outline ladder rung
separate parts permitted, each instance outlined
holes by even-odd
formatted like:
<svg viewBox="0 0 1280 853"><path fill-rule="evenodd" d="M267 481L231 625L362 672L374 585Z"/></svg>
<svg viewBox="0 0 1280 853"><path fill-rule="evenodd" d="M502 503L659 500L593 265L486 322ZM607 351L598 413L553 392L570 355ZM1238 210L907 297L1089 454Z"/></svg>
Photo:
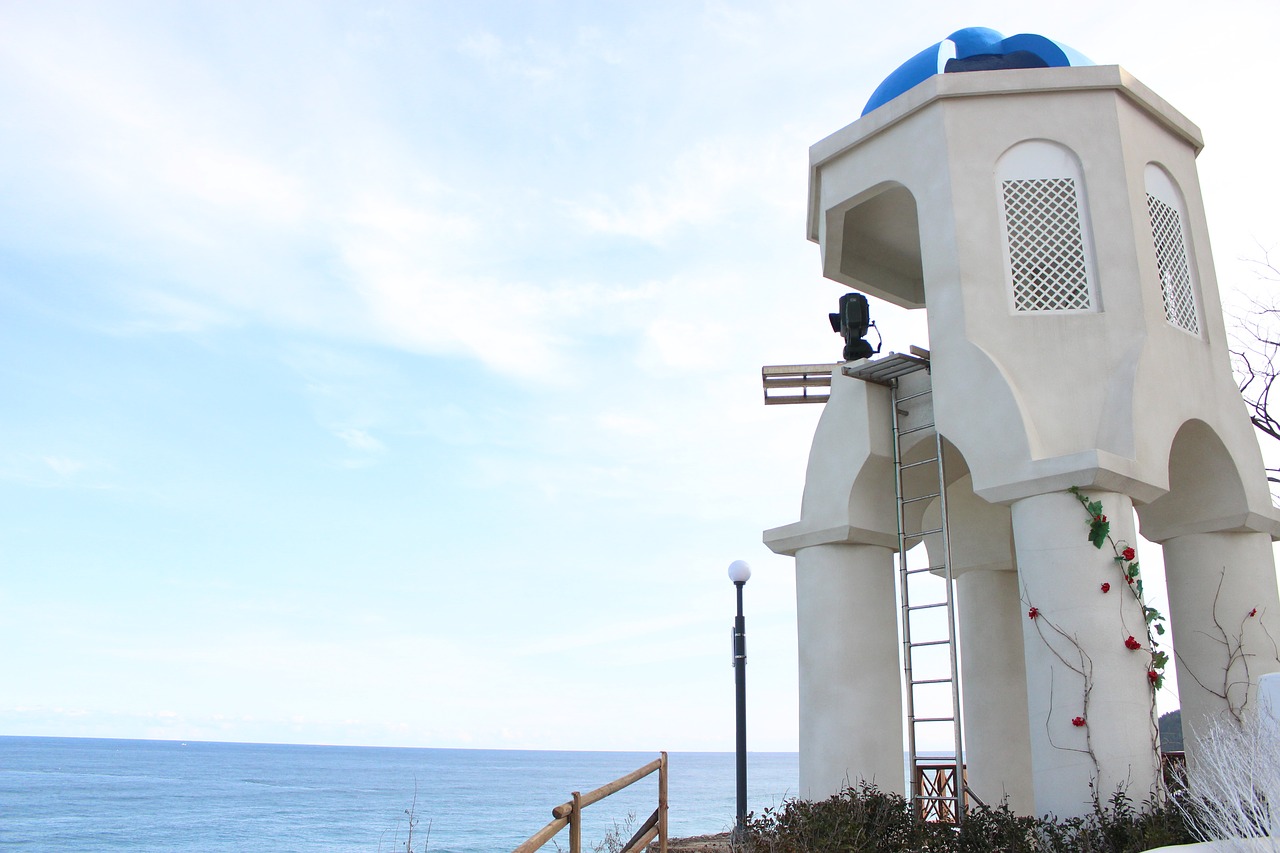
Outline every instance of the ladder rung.
<svg viewBox="0 0 1280 853"><path fill-rule="evenodd" d="M945 601L941 602L917 605L908 605L907 608L910 611L929 609L948 606L949 602Z"/></svg>
<svg viewBox="0 0 1280 853"><path fill-rule="evenodd" d="M908 567L905 551L907 543L940 534L945 538L948 522L945 511L938 527L912 533L905 530L904 519L906 506L945 499L944 464L937 423L912 423L916 418L935 417L924 405L913 411L907 404L914 400L933 395L931 383L918 392L901 396L895 379L892 416L894 457L897 485L896 499L899 541L899 575L901 587L900 616L903 635L903 660L909 728L910 760L913 772L930 772L930 768L950 766L956 791L940 786L934 788L935 793L927 794L913 780L912 787L918 792L911 799L919 803L922 814L953 814L957 822L964 810L965 792L961 767L963 749L960 736L960 709L956 695L960 682L956 654L956 639L949 630L947 638L915 641L910 638L914 612L944 608L954 619L950 561L944 558L941 565L928 565L915 568ZM922 762L916 750L916 739L921 725L953 725L956 735L953 755L932 757ZM948 716L914 716L918 689L928 685L949 685L955 701ZM910 604L910 576L927 572L942 575L948 582L944 600ZM911 434L933 432L938 446L932 457L906 463L901 458L902 438ZM935 487L937 492L909 497L903 494L904 472L923 466L933 466L938 483L929 482L924 488ZM913 672L914 650L945 645L950 653L949 665ZM923 599L935 599L939 591L931 588L920 592ZM937 636L937 630L921 631L926 636ZM947 673L945 677L932 677L941 672ZM930 709L936 714L945 708ZM923 472L918 477L934 476Z"/></svg>

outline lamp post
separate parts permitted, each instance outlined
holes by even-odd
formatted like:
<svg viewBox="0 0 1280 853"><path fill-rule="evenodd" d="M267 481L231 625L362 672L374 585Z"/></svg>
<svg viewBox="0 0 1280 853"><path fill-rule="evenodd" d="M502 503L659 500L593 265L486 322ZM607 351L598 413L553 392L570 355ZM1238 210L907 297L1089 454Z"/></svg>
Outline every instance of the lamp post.
<svg viewBox="0 0 1280 853"><path fill-rule="evenodd" d="M745 831L747 807L746 760L746 720L745 669L746 659L745 636L745 625L743 613L743 588L751 573L749 564L742 560L735 560L728 568L729 577L736 587L737 611L733 632L733 663L735 670L736 702L736 761L737 809L735 835L740 839Z"/></svg>

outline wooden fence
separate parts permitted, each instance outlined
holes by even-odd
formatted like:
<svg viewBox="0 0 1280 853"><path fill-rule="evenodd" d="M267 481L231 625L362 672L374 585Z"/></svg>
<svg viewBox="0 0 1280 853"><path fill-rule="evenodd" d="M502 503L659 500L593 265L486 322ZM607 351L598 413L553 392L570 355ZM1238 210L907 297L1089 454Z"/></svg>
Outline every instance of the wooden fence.
<svg viewBox="0 0 1280 853"><path fill-rule="evenodd" d="M660 853L667 853L668 757L664 750L659 758L640 768L584 795L576 791L572 793L572 799L552 809L553 820L515 849L514 853L532 853L539 850L567 826L570 830L569 853L581 853L581 815L586 807L603 799L658 771L658 804L654 812L648 817L622 849L622 853L638 853L657 838Z"/></svg>

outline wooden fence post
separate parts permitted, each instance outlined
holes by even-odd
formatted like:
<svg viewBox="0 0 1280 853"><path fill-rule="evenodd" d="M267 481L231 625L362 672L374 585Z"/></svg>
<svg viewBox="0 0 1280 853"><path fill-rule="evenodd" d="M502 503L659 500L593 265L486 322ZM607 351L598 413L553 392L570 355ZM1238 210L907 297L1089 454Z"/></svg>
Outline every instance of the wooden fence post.
<svg viewBox="0 0 1280 853"><path fill-rule="evenodd" d="M570 853L581 853L581 820L582 812L580 792L574 791L572 794L573 809L570 815Z"/></svg>
<svg viewBox="0 0 1280 853"><path fill-rule="evenodd" d="M661 751L661 763L659 768L658 815L659 853L668 853L668 755L666 751Z"/></svg>

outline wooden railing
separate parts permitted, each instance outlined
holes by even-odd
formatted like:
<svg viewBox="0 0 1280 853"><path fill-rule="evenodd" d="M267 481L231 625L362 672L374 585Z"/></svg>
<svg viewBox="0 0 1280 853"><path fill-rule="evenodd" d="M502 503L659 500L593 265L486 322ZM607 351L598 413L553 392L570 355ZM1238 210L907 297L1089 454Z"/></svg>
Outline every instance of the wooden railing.
<svg viewBox="0 0 1280 853"><path fill-rule="evenodd" d="M622 849L622 853L638 853L657 838L660 853L667 853L668 847L667 819L668 771L667 753L663 751L659 758L640 768L584 795L576 791L572 793L572 799L552 809L553 820L515 849L512 853L531 853L540 849L568 825L570 832L569 853L581 853L581 815L587 806L600 801L657 771L658 775L658 804L656 809L640 827Z"/></svg>
<svg viewBox="0 0 1280 853"><path fill-rule="evenodd" d="M1185 752L1180 750L1161 751L1161 764L1162 776L1164 783L1169 790L1174 791L1187 787L1187 762Z"/></svg>
<svg viewBox="0 0 1280 853"><path fill-rule="evenodd" d="M829 399L832 373L840 365L836 363L819 364L762 366L762 381L765 405L817 403L824 403ZM786 393L780 393L780 389L801 389L798 393L790 390Z"/></svg>
<svg viewBox="0 0 1280 853"><path fill-rule="evenodd" d="M917 802L918 813L923 821L953 824L957 823L956 805L958 800L956 762L920 759L915 767L916 781L916 789L920 795Z"/></svg>

